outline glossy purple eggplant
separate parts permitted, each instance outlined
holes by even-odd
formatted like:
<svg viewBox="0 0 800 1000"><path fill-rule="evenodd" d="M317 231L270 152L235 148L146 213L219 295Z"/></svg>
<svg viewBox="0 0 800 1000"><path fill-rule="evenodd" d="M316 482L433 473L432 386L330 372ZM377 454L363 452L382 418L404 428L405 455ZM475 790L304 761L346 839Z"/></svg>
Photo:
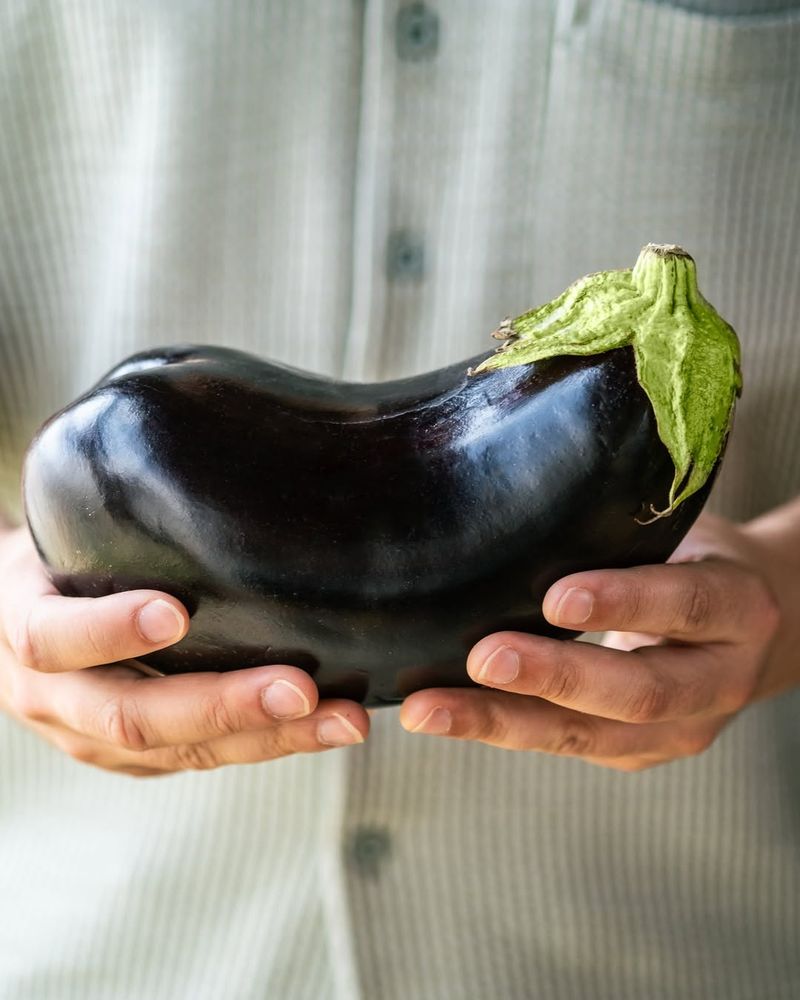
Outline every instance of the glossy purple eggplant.
<svg viewBox="0 0 800 1000"><path fill-rule="evenodd" d="M541 616L542 595L554 581L570 571L665 561L702 509L713 478L669 516L641 524L668 493L675 468L656 431L652 409L637 379L632 350L627 347L588 357L560 357L467 377L469 361L413 378L372 385L340 383L228 349L186 346L139 354L110 372L95 388L47 422L32 443L25 465L24 494L32 536L57 588L66 595L97 596L144 586L165 591L184 601L193 619L186 639L143 660L165 674L290 662L311 672L324 696L341 695L373 706L393 702L424 686L470 684L464 662L470 646L491 631L511 629L565 637L577 634L553 628Z"/></svg>

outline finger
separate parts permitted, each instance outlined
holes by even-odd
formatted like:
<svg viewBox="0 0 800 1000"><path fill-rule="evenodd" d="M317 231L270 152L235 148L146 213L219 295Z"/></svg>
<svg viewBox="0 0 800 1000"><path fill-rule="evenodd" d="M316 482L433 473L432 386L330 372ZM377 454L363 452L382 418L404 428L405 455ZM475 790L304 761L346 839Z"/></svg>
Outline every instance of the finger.
<svg viewBox="0 0 800 1000"><path fill-rule="evenodd" d="M188 614L181 604L171 596L155 591L133 591L97 598L75 598L46 593L27 600L12 597L4 604L4 622L7 639L16 657L23 665L42 672L71 671L138 657L176 642L184 636L188 628Z"/></svg>
<svg viewBox="0 0 800 1000"><path fill-rule="evenodd" d="M164 751L166 763L173 760L187 770L187 754L192 769L239 764L256 763L301 753L316 753L335 748L356 745L364 742L369 732L370 719L363 707L351 701L328 699L321 703L315 713L307 718L283 723L264 732L244 733L207 742Z"/></svg>
<svg viewBox="0 0 800 1000"><path fill-rule="evenodd" d="M246 669L224 673L200 673L154 678L143 677L125 668L101 668L60 675L37 685L38 712L29 705L26 714L37 721L58 722L81 734L117 747L138 752L160 747L199 743L239 733L265 729L287 719L299 718L312 714L318 703L317 688L310 676L298 668L283 665Z"/></svg>
<svg viewBox="0 0 800 1000"><path fill-rule="evenodd" d="M540 698L583 713L639 724L682 719L698 715L733 712L744 706L752 691L747 671L736 672L736 656L727 647L650 645L628 652L605 648L594 644L556 640L516 633L498 633L481 640L470 652L467 662L468 673L476 682L489 687Z"/></svg>
<svg viewBox="0 0 800 1000"><path fill-rule="evenodd" d="M316 711L306 718L275 724L262 731L243 732L204 741L141 751L119 750L99 741L62 732L53 734L52 740L76 760L109 770L119 771L136 776L148 776L190 770L208 770L227 765L258 763L300 753L311 753L363 743L369 731L370 721L363 707L350 701L331 699L320 703Z"/></svg>
<svg viewBox="0 0 800 1000"><path fill-rule="evenodd" d="M553 624L589 631L611 630L644 632L693 641L722 642L742 641L771 627L777 613L773 598L759 577L731 561L719 559L709 559L698 562L583 572L566 577L552 586L544 597L543 614Z"/></svg>
<svg viewBox="0 0 800 1000"><path fill-rule="evenodd" d="M667 727L655 725L632 725L575 712L538 699L500 692L491 692L460 689L430 689L411 696L404 702L400 715L401 724L408 732L444 735L458 739L475 741L505 749L539 751L557 755L613 760L647 754L659 756L668 740Z"/></svg>

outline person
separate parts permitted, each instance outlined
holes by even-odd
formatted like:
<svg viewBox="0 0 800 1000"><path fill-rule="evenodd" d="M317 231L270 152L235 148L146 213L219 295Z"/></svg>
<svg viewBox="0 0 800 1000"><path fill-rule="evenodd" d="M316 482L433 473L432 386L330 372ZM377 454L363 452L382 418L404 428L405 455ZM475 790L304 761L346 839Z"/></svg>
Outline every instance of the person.
<svg viewBox="0 0 800 1000"><path fill-rule="evenodd" d="M800 226L800 5L794 0L559 0L473 5L454 0L206 5L12 0L0 10L0 216L0 505L5 517L0 552L0 995L10 1000L258 998L480 1000L627 998L779 1000L800 995L800 660L800 460L797 230ZM745 384L726 458L707 509L668 565L586 573L557 582L544 602L548 619L604 635L600 643L565 643L511 633L482 638L466 662L481 688L415 692L401 707L368 714L356 702L320 700L311 678L291 663L224 674L145 678L125 661L178 640L187 630L187 611L169 595L141 591L88 600L57 596L41 569L20 508L19 477L25 446L38 424L133 350L174 342L223 343L341 378L380 379L423 371L485 350L498 319L547 300L584 272L632 264L642 243L679 242L697 258L702 288L741 335Z"/></svg>

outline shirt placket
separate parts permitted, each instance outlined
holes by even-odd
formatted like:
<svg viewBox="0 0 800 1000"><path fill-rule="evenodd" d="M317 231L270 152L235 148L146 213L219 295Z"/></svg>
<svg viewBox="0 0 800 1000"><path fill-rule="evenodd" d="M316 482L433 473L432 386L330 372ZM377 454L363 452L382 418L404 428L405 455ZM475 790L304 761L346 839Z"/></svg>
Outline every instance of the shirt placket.
<svg viewBox="0 0 800 1000"><path fill-rule="evenodd" d="M360 121L355 196L352 305L350 326L343 351L341 376L357 380L374 380L385 376L382 363L384 339L388 332L387 313L389 294L399 286L412 294L421 287L426 275L426 241L420 227L398 217L392 202L397 88L402 85L402 74L416 65L436 58L439 42L439 17L434 9L420 2L398 4L397 0L371 0L365 8ZM413 335L413 331L403 331L399 335Z"/></svg>

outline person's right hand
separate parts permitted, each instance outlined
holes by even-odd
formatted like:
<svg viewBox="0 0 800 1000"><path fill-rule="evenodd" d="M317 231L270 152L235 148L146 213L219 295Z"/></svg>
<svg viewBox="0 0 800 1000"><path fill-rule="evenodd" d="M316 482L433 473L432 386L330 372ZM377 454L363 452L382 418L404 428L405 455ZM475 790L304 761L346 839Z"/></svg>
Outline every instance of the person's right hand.
<svg viewBox="0 0 800 1000"><path fill-rule="evenodd" d="M178 601L161 592L140 590L96 598L67 598L58 594L44 572L27 528L0 534L0 707L75 759L105 769L143 776L269 760L301 752L313 752L364 741L369 729L369 715L358 703L338 699L319 702L317 687L306 672L291 666L269 666L222 673L197 673L166 677L148 677L121 662L178 642L188 628L188 614Z"/></svg>

